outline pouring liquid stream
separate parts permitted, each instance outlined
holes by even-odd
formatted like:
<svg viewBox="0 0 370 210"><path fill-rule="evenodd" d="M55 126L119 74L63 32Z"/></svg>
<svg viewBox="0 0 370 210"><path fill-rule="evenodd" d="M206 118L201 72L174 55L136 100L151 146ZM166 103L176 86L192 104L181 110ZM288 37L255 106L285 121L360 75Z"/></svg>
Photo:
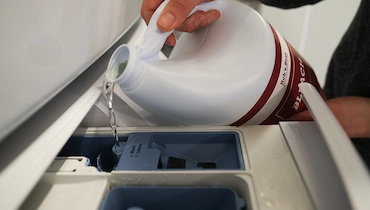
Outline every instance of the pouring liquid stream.
<svg viewBox="0 0 370 210"><path fill-rule="evenodd" d="M115 140L115 146L116 152L121 149L119 143L119 137L117 133L116 117L115 116L113 108L113 98L114 86L114 82L109 82L105 77L103 83L102 93L107 102L109 115L108 115L110 123L110 126L112 130L113 137Z"/></svg>

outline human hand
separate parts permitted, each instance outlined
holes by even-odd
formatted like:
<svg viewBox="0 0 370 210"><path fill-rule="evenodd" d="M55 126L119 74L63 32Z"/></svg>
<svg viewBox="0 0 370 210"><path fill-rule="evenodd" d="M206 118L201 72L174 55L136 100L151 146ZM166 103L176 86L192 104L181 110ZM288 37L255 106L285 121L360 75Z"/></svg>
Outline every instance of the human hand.
<svg viewBox="0 0 370 210"><path fill-rule="evenodd" d="M348 97L333 98L335 99L327 100L326 102L328 106L349 137L352 138L361 138L370 137L370 98L361 97L355 96L346 96ZM314 120L308 110L307 110L294 115L286 120L299 121L309 121Z"/></svg>
<svg viewBox="0 0 370 210"><path fill-rule="evenodd" d="M189 13L195 8L196 4L197 5L204 2L213 1L211 0L170 0L162 12L158 19L157 25L159 29L164 32L167 32L175 29L179 31L187 32L191 32L199 28L207 26L216 20L221 16L220 12L216 10L211 10L207 12L201 11L196 12L188 18ZM141 11L141 15L146 23L148 24L150 19L155 11L164 0L143 0ZM172 33L166 40L166 44L173 46L177 43L175 37Z"/></svg>

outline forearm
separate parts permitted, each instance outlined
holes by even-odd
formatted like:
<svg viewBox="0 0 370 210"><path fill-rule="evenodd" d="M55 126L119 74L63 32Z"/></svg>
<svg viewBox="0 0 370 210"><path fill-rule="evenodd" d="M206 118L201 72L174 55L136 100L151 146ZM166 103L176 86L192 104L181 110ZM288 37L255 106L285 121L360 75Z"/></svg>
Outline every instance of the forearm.
<svg viewBox="0 0 370 210"><path fill-rule="evenodd" d="M327 103L337 119L340 123L350 138L366 138L370 137L370 98L353 96L345 97L332 99L327 101Z"/></svg>
<svg viewBox="0 0 370 210"><path fill-rule="evenodd" d="M353 96L346 96L348 97L343 97L331 99L326 101L327 104L330 109L349 137L352 138L370 138L370 98L365 97ZM312 120L312 116L310 114L308 110L307 110L294 115L287 120L300 121L305 121Z"/></svg>

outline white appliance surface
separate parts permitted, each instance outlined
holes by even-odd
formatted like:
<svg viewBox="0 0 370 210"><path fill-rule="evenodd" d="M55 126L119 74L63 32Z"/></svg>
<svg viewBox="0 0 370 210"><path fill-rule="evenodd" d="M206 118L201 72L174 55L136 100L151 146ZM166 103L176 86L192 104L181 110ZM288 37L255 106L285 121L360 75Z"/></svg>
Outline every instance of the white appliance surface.
<svg viewBox="0 0 370 210"><path fill-rule="evenodd" d="M233 188L246 203L248 209L370 209L370 204L368 199L370 184L369 174L349 140L314 88L307 84L300 85L305 102L315 118L315 122L286 122L279 125L264 125L235 127L227 126L216 126L194 127L179 126L146 112L131 101L119 90L115 92L115 107L119 125L118 134L125 135L136 131L153 132L162 131L169 132L234 131L239 133L242 156L245 168L241 170L218 170L126 171L98 172L93 166L86 166L87 159L83 157L69 157L65 159L56 157L60 150L72 135L111 135L107 115L106 105L101 96L102 74L112 52L120 44L131 42L136 44L146 30L144 21L137 22L141 1L136 0L88 1L29 1L15 0L0 4L0 26L2 26L0 67L6 74L0 78L1 95L0 144L0 209L98 209L110 189L119 186L155 185L162 186L224 186ZM100 126L90 127L95 119ZM16 128L19 132L10 132Z"/></svg>
<svg viewBox="0 0 370 210"><path fill-rule="evenodd" d="M1 1L0 6L0 26L1 30L0 39L0 69L2 73L0 80L1 111L0 118L0 141L60 91L94 62L122 36L140 17L141 0L84 1L80 0L57 0L53 1L37 0L16 0L12 1Z"/></svg>

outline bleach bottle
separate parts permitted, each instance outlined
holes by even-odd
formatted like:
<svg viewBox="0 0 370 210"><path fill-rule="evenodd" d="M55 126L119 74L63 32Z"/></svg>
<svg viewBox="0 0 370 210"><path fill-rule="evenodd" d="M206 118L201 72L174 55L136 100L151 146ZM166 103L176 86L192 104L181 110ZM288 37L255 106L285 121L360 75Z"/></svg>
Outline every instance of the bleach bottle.
<svg viewBox="0 0 370 210"><path fill-rule="evenodd" d="M320 88L313 70L306 62L261 15L250 7L237 1L222 0L203 3L197 6L191 14L199 10L207 11L214 8L221 12L221 18L209 26L191 33L183 33L173 50L168 60L161 60L158 55L166 39L172 32L160 32L156 24L158 17L169 0L166 0L156 11L152 17L140 46L122 45L116 49L111 58L107 68L106 77L110 82L115 82L129 98L146 110L154 114L184 125L221 125L270 124L275 123L305 109L305 105L298 87L298 83L305 82L313 84L316 88Z"/></svg>

